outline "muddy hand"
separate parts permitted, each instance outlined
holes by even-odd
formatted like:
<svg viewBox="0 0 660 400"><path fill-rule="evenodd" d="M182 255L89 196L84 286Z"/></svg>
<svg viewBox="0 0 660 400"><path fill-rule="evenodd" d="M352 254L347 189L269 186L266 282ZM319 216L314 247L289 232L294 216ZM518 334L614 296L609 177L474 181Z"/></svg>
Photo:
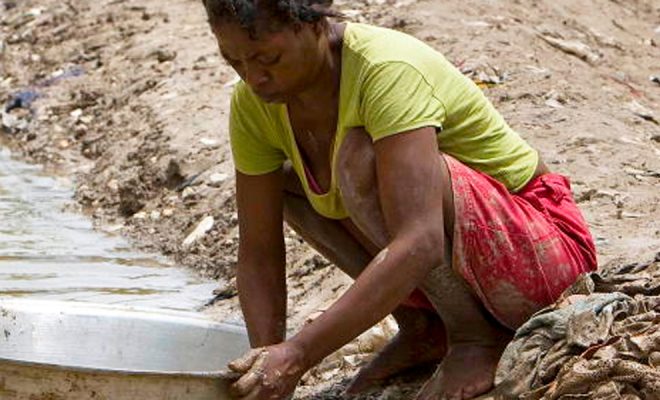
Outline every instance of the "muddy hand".
<svg viewBox="0 0 660 400"><path fill-rule="evenodd" d="M229 363L228 368L233 372L239 373L243 374L249 371L259 356L266 348L259 348L253 349L248 352L241 357Z"/></svg>
<svg viewBox="0 0 660 400"><path fill-rule="evenodd" d="M234 398L242 400L283 400L289 398L294 391L299 380L306 370L303 366L303 359L302 352L289 343L285 342L274 346L253 350L230 364L230 369L243 374L229 389Z"/></svg>

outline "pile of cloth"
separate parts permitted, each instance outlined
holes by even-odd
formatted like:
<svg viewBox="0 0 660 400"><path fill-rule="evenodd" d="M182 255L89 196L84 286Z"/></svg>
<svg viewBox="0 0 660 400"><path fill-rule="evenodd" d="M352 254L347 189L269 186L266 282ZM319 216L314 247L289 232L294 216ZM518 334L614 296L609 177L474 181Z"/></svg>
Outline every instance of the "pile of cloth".
<svg viewBox="0 0 660 400"><path fill-rule="evenodd" d="M514 338L505 351L498 366L494 391L479 399L567 400L572 399L589 399L660 400L660 252L651 262L609 267L581 277L555 304L537 313L517 331Z"/></svg>

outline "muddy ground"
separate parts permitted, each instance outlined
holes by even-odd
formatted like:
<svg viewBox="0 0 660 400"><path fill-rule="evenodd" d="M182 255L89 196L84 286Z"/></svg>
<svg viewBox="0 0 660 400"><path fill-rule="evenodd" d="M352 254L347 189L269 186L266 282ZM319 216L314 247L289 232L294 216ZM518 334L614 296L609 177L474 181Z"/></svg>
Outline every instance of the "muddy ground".
<svg viewBox="0 0 660 400"><path fill-rule="evenodd" d="M0 100L3 106L1 141L26 158L77 178L76 206L93 216L99 229L130 236L138 246L161 252L204 275L219 279L215 300L205 311L221 321L240 320L233 275L237 244L237 222L233 193L233 168L228 147L227 122L229 98L237 75L220 60L199 0L96 0L0 0ZM464 0L428 1L404 0L365 0L335 2L348 20L372 22L411 33L434 46L482 86L513 127L539 149L553 170L571 176L577 199L595 235L601 264L648 260L660 247L660 5L657 0L558 0L554 1ZM290 331L317 315L347 288L349 280L287 230ZM343 385L374 348L380 347L395 328L387 321L306 376L297 398L339 398ZM368 398L406 398L424 377L417 373L394 386L372 392Z"/></svg>

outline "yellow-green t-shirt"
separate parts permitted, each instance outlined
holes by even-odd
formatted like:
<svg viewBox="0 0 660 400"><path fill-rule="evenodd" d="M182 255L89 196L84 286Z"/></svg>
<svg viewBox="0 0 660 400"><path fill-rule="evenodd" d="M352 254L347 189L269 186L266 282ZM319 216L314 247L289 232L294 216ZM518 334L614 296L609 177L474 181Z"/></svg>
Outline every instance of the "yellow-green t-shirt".
<svg viewBox="0 0 660 400"><path fill-rule="evenodd" d="M512 193L522 189L533 176L538 160L538 153L511 129L478 87L447 61L443 55L412 36L392 30L356 23L348 23L344 34L340 86L338 123L332 158L332 173L330 189L326 193L318 194L311 190L289 121L286 104L270 104L263 101L242 81L238 84L231 99L230 134L233 157L236 169L244 174L257 175L272 172L280 168L287 159L291 161L315 210L328 218L340 219L348 217L338 188L335 167L336 152L348 130L353 127L364 127L374 141L395 134L427 126L436 126L438 149L472 168L483 172L503 183Z"/></svg>

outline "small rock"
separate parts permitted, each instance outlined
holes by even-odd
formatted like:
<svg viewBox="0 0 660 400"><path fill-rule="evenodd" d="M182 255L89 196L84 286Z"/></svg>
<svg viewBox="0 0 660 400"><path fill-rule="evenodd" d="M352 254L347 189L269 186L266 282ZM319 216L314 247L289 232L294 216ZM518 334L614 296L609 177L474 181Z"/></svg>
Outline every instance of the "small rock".
<svg viewBox="0 0 660 400"><path fill-rule="evenodd" d="M83 114L83 110L79 108L70 112L70 115L74 121L78 121Z"/></svg>
<svg viewBox="0 0 660 400"><path fill-rule="evenodd" d="M149 215L150 220L155 221L156 221L160 220L161 214L158 210L153 210Z"/></svg>
<svg viewBox="0 0 660 400"><path fill-rule="evenodd" d="M207 216L199 222L195 229L185 239L182 244L184 248L188 247L201 238L209 231L211 230L215 222L213 216Z"/></svg>
<svg viewBox="0 0 660 400"><path fill-rule="evenodd" d="M24 119L18 117L10 113L5 113L4 110L1 114L1 124L5 131L9 133L14 133L20 131L26 130L28 126L28 122Z"/></svg>
<svg viewBox="0 0 660 400"><path fill-rule="evenodd" d="M155 50L152 54L153 55L157 58L158 62L161 63L165 62L172 61L177 58L177 53L174 51L169 50L165 49L157 49L159 50Z"/></svg>
<svg viewBox="0 0 660 400"><path fill-rule="evenodd" d="M143 220L147 218L147 214L145 212L141 211L136 213L131 217L137 220Z"/></svg>
<svg viewBox="0 0 660 400"><path fill-rule="evenodd" d="M229 176L227 174L223 173L214 173L209 176L208 181L209 185L213 187L218 187L227 180Z"/></svg>
<svg viewBox="0 0 660 400"><path fill-rule="evenodd" d="M116 179L112 179L106 185L109 190L114 193L118 193L119 191L119 184L117 180Z"/></svg>
<svg viewBox="0 0 660 400"><path fill-rule="evenodd" d="M197 195L198 194L198 190L195 187L189 186L182 191L182 199L188 199L193 197Z"/></svg>
<svg viewBox="0 0 660 400"><path fill-rule="evenodd" d="M162 216L165 217L170 217L174 214L174 210L170 208L167 208L162 211Z"/></svg>

